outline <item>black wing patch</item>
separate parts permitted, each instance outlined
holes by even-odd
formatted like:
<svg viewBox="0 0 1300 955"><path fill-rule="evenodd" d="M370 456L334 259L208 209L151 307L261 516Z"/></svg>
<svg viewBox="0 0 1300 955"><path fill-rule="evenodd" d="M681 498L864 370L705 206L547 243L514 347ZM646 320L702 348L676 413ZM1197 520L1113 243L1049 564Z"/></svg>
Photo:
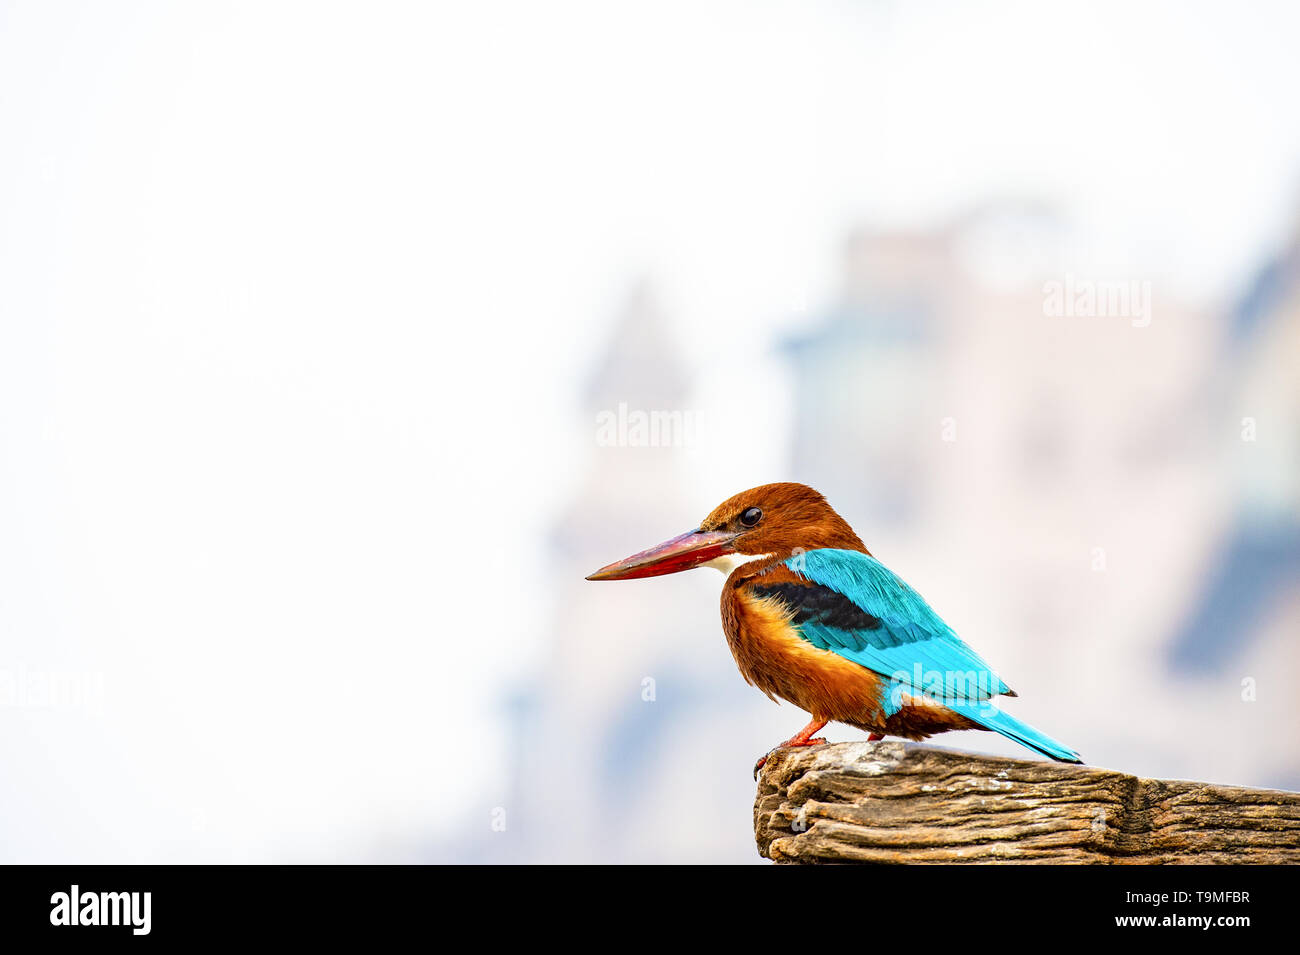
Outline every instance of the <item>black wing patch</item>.
<svg viewBox="0 0 1300 955"><path fill-rule="evenodd" d="M794 610L793 624L811 622L849 632L861 630L875 630L881 628L881 620L861 608L846 596L829 588L814 584L792 583L780 583L768 585L751 584L752 592L759 597L777 597Z"/></svg>

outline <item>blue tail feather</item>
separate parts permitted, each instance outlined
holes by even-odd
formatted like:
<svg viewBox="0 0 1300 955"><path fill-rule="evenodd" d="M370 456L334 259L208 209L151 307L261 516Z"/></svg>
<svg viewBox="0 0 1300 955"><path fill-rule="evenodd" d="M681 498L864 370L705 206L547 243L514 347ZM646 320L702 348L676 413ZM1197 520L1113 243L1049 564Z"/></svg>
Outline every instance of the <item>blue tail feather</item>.
<svg viewBox="0 0 1300 955"><path fill-rule="evenodd" d="M944 705L988 729L996 732L1054 760L1073 763L1083 763L1082 757L1077 752L985 701L973 701L945 700Z"/></svg>

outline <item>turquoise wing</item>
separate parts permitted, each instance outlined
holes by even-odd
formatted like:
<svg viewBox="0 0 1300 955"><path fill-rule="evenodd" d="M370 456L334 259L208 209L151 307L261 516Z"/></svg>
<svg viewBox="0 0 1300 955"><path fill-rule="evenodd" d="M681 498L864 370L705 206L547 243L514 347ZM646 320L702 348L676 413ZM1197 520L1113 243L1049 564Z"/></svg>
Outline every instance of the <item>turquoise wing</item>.
<svg viewBox="0 0 1300 955"><path fill-rule="evenodd" d="M781 594L795 609L794 624L803 638L889 678L898 687L943 702L980 702L1011 691L986 662L960 638L910 586L872 556L851 550L819 549L797 554L786 561L786 566L813 585L802 595Z"/></svg>

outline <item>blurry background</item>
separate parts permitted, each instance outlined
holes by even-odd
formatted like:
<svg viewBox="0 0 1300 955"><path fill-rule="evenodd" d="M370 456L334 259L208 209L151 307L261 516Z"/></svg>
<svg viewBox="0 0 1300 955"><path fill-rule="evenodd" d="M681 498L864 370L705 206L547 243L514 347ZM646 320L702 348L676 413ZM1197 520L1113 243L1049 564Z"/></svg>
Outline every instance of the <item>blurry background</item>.
<svg viewBox="0 0 1300 955"><path fill-rule="evenodd" d="M742 683L721 637L714 572L598 586L585 573L689 528L730 493L777 479L810 483L1022 693L1013 710L1101 765L1143 774L1300 789L1299 713L1288 677L1300 662L1300 130L1296 7L1282 3L673 3L0 3L0 862L287 861L752 861L752 760L806 721ZM992 734L950 734L938 744L1028 756Z"/></svg>

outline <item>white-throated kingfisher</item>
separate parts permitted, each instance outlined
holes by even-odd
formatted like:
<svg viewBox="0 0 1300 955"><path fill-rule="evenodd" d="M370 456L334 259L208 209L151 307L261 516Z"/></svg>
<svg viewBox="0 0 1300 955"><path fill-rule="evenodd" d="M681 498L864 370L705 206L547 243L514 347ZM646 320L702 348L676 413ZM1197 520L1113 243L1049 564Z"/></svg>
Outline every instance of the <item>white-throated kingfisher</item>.
<svg viewBox="0 0 1300 955"><path fill-rule="evenodd" d="M996 707L995 696L1017 696L912 588L871 555L852 529L814 489L798 483L775 483L741 492L719 505L695 529L591 574L588 580L621 580L657 576L709 565L727 574L721 599L721 615L728 644L744 679L771 697L784 699L811 714L809 725L776 748L825 744L816 733L833 720L870 732L872 741L888 735L920 740L944 731L975 729L995 731L1055 761L1082 762L1076 752Z"/></svg>

